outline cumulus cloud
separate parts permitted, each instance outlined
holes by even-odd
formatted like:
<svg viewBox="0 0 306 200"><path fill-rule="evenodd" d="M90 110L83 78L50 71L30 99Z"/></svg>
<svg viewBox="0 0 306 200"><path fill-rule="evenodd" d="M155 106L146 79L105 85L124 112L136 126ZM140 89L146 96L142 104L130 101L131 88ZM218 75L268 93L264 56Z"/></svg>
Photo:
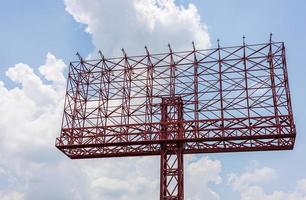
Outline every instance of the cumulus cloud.
<svg viewBox="0 0 306 200"><path fill-rule="evenodd" d="M50 53L47 54L46 62L45 64L39 67L39 71L47 80L52 81L53 81L53 83L60 85L64 85L65 83L65 78L63 74L63 71L66 66L64 62L62 60L58 59L53 55ZM52 67L48 67L51 65L52 65Z"/></svg>
<svg viewBox="0 0 306 200"><path fill-rule="evenodd" d="M52 154L54 147L54 136L58 133L61 120L61 113L63 108L64 86L55 86L55 84L46 84L35 72L28 64L18 63L6 71L6 76L17 86L11 89L6 88L3 82L0 82L0 117L0 134L1 138L0 143L0 186L5 184L4 188L0 187L0 199L27 199L27 192L35 179L40 179L39 173L44 171L46 163L52 162ZM64 68L67 66L63 63L59 64L60 60L56 59L53 55L49 53L46 60L48 61L48 57L53 57L55 63L49 62L43 68L47 70L59 67ZM48 78L43 74L43 78ZM13 191L8 193L7 190Z"/></svg>
<svg viewBox="0 0 306 200"><path fill-rule="evenodd" d="M99 48L107 56L116 56L121 55L120 49L124 47L129 54L143 54L145 44L154 53L168 50L166 48L168 43L172 44L174 50L186 50L191 49L191 41L195 41L198 48L206 48L210 46L209 34L206 26L201 20L201 18L195 5L191 4L186 7L176 5L174 0L123 0L117 1L95 0L65 0L66 10L73 16L76 21L86 25L86 31L90 33L97 52Z"/></svg>
<svg viewBox="0 0 306 200"><path fill-rule="evenodd" d="M158 163L159 159L156 157L146 157L142 158L125 158L105 159L101 160L97 159L93 160L85 160L81 168L84 173L88 176L90 191L90 199L94 200L103 199L113 200L120 199L118 200L133 199L146 199L151 200L158 199L159 191L159 167Z"/></svg>
<svg viewBox="0 0 306 200"><path fill-rule="evenodd" d="M304 179L297 181L296 185L293 190L288 192L282 191L277 191L267 192L262 185L264 183L269 183L276 180L277 175L276 171L272 169L267 167L256 169L239 174L230 174L228 178L228 183L232 188L240 193L240 200L256 200L260 199L269 200L306 200L306 180Z"/></svg>
<svg viewBox="0 0 306 200"><path fill-rule="evenodd" d="M187 200L200 200L204 197L211 200L219 200L220 198L218 194L210 188L209 184L219 184L223 181L220 175L222 167L220 160L212 160L207 157L201 157L201 158L194 160L191 158L188 163L186 171L186 185L185 183L186 189L186 193L185 195Z"/></svg>
<svg viewBox="0 0 306 200"><path fill-rule="evenodd" d="M242 188L247 187L251 184L256 183L261 183L272 179L276 177L276 174L274 170L270 168L266 167L262 167L264 168L255 169L252 171L246 172L239 176L236 174L230 174L228 180L231 185L235 188Z"/></svg>
<svg viewBox="0 0 306 200"><path fill-rule="evenodd" d="M17 150L32 144L37 144L44 145L48 139L53 142L54 132L54 127L58 128L60 124L61 118L60 112L62 111L63 105L64 86L57 87L53 84L44 84L40 77L36 75L33 69L29 66L20 62L14 66L9 68L6 72L7 77L17 84L15 88L8 90L1 81L0 88L0 96L1 94L0 103L1 103L0 112L1 116L6 116L1 118L0 123L0 131L4 140L1 140L2 146L10 149L13 148ZM46 69L54 67L54 63L50 63L43 67ZM63 63L62 63L61 67L63 68L67 66ZM49 145L52 142L48 142Z"/></svg>

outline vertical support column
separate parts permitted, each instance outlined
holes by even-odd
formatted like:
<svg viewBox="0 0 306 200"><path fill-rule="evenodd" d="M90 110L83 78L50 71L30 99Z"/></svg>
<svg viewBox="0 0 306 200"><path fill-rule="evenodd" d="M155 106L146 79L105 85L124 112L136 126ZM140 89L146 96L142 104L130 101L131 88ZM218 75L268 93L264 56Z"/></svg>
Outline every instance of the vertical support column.
<svg viewBox="0 0 306 200"><path fill-rule="evenodd" d="M176 64L173 57L173 54L170 44L168 44L169 49L170 53L169 52L170 60L170 64L169 68L170 67L169 71L170 75L169 86L170 96L173 97L174 97L175 93L175 78L176 80L175 72Z"/></svg>
<svg viewBox="0 0 306 200"><path fill-rule="evenodd" d="M80 109L78 113L79 113L79 128L83 128L86 127L86 121L87 107L87 103L89 99L88 94L90 82L90 78L91 74L90 70L86 67L85 62L78 52L77 55L78 56L80 61L79 70L80 70L79 74L80 78L79 81L79 86L80 86L78 91L80 96ZM84 133L84 130L80 133L79 138L80 145L82 142L82 137Z"/></svg>
<svg viewBox="0 0 306 200"><path fill-rule="evenodd" d="M177 142L172 142L166 143L166 142L161 145L161 152L160 185L160 200L183 200L184 198L183 159L183 144L179 141ZM171 97L167 98L163 98L161 106L161 140L178 140L183 139L183 133L184 133L182 121L183 121L183 103L181 97Z"/></svg>
<svg viewBox="0 0 306 200"><path fill-rule="evenodd" d="M87 110L88 94L90 82L90 71L86 66L85 62L78 52L77 55L79 59L78 74L77 92L75 100L75 115L74 113L75 121L75 126L74 133L76 140L77 144L82 144L83 140L83 138L89 130L85 130L86 124L87 119L86 118ZM78 131L77 128L78 128L80 129Z"/></svg>
<svg viewBox="0 0 306 200"><path fill-rule="evenodd" d="M180 144L167 144L163 146L161 155L160 188L160 200L183 200L184 198L184 193L183 166L183 158L182 145Z"/></svg>
<svg viewBox="0 0 306 200"><path fill-rule="evenodd" d="M246 49L245 36L243 36L243 58L242 56L243 62L244 77L245 81L245 87L246 105L247 113L249 129L249 135L252 135L252 123L250 117L251 119L250 106L250 97L249 93L248 78L247 60L248 60L246 53ZM250 141L250 145L252 146L252 141Z"/></svg>
<svg viewBox="0 0 306 200"><path fill-rule="evenodd" d="M79 73L75 73L75 71L74 67L72 63L70 63L66 88L64 113L63 116L62 123L62 127L64 127L64 123L66 119L67 123L66 127L70 128L72 130L69 133L67 141L68 144L73 144L74 142L73 140L75 123L76 115L76 99L78 94L79 86ZM68 113L68 110L70 110L71 108L71 117ZM69 89L72 93L72 95L69 95ZM61 137L67 136L65 135L61 135ZM62 134L67 132L63 132L63 129Z"/></svg>
<svg viewBox="0 0 306 200"><path fill-rule="evenodd" d="M130 114L130 109L131 91L132 73L133 67L130 65L128 57L123 48L122 50L124 57L124 70L122 86L122 95L121 114L121 124L123 124L126 126L121 126L120 131L120 136L119 134L120 141L128 141L129 126Z"/></svg>
<svg viewBox="0 0 306 200"><path fill-rule="evenodd" d="M273 43L272 40L272 33L270 34L269 51L267 60L269 64L270 74L271 86L273 101L274 113L275 117L275 121L277 128L278 135L279 134L281 134L281 130L279 117L278 106L278 97L279 99L277 92L275 80L274 63ZM278 139L279 144L281 141L281 139Z"/></svg>
<svg viewBox="0 0 306 200"><path fill-rule="evenodd" d="M282 43L282 64L283 70L284 82L286 93L286 98L288 114L289 119L290 123L290 124L294 125L292 109L290 94L288 75L287 68L285 48L284 43ZM290 131L293 132L295 132L295 130ZM295 128L294 126L293 129Z"/></svg>
<svg viewBox="0 0 306 200"><path fill-rule="evenodd" d="M199 138L199 105L198 88L198 73L199 63L196 55L197 53L194 42L192 42L193 47L194 61L193 63L194 67L194 78L193 82L194 88L194 120L195 122L193 130L193 137L198 138Z"/></svg>
<svg viewBox="0 0 306 200"><path fill-rule="evenodd" d="M222 74L223 72L222 67L223 61L221 57L221 50L220 43L219 39L217 40L218 44L218 49L217 47L218 53L218 64L219 82L219 86L220 104L220 122L221 120L220 128L222 136L223 137L225 137L225 133L224 128L225 127L224 120L224 107L223 102L224 104L223 93L222 78ZM223 143L225 149L226 147L225 141L224 140Z"/></svg>
<svg viewBox="0 0 306 200"><path fill-rule="evenodd" d="M145 45L145 48L147 56L147 70L146 89L146 97L145 120L145 130L148 131L148 136L144 136L147 138L145 139L151 140L153 136L154 140L156 140L155 135L156 134L152 135L152 125L153 119L152 121L153 111L153 84L154 68L153 64L151 60L151 56L149 52L147 47Z"/></svg>
<svg viewBox="0 0 306 200"><path fill-rule="evenodd" d="M107 123L108 118L107 115L108 109L107 111L109 98L110 78L110 70L106 62L106 60L104 56L100 50L99 53L101 57L101 63L100 61L101 69L101 76L100 80L99 89L98 112L96 123L96 131L99 136L99 137L94 138L96 139L96 143L100 142L105 143L106 139L107 132L106 128L101 130L100 126L107 126L108 122Z"/></svg>

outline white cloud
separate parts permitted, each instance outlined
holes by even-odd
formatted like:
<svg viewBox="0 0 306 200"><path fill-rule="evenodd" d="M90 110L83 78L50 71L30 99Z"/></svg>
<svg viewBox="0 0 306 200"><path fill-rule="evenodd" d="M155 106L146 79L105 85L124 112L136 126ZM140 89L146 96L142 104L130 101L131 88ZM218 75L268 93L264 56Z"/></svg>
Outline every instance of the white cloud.
<svg viewBox="0 0 306 200"><path fill-rule="evenodd" d="M230 174L229 177L228 181L233 187L238 189L241 188L247 187L251 184L257 183L261 183L267 181L268 181L276 177L276 174L274 170L270 168L266 167L264 167L262 168L256 169L252 171L246 172L239 176L236 174Z"/></svg>
<svg viewBox="0 0 306 200"><path fill-rule="evenodd" d="M42 80L36 75L31 67L23 63L19 63L7 70L6 74L11 80L19 85L9 91L2 82L0 85L1 104L0 111L1 116L6 116L1 118L0 123L0 130L2 137L1 143L6 149L23 151L22 147L27 149L33 145L44 145L53 143L55 132L59 132L59 127L61 120L61 115L63 104L64 86L59 87L54 84L44 84ZM48 63L43 67L45 69L51 68L59 66L57 63ZM62 68L67 67L63 63ZM48 54L48 56L53 56L54 55Z"/></svg>
<svg viewBox="0 0 306 200"><path fill-rule="evenodd" d="M191 4L186 7L180 6L175 4L174 0L123 0L117 1L95 0L65 0L66 6L66 10L73 16L75 20L86 25L86 31L90 33L97 52L99 48L107 56L121 56L121 48L125 48L128 54L144 54L144 46L147 45L150 51L155 53L163 51L167 51L167 44L170 43L175 51L182 50L187 50L192 48L191 41L195 41L197 48L206 48L210 46L209 35L205 24L203 23L195 5Z"/></svg>
<svg viewBox="0 0 306 200"><path fill-rule="evenodd" d="M131 199L146 199L153 200L158 198L159 192L159 166L157 157L146 157L142 158L123 158L107 159L85 160L81 168L82 170L87 176L90 181L91 200L105 199L112 200L118 199L120 200Z"/></svg>
<svg viewBox="0 0 306 200"><path fill-rule="evenodd" d="M21 84L22 92L21 89L17 87L13 90L16 94L17 95L25 95L26 100L30 100L40 105L41 106L43 106L51 104L55 104L58 99L58 95L56 89L55 91L52 85L47 85L43 84L41 79L34 73L32 68L31 68L27 65L22 63L18 63L20 64L17 64L13 67L9 68L6 73L7 77L9 78L16 83L17 83Z"/></svg>
<svg viewBox="0 0 306 200"><path fill-rule="evenodd" d="M208 186L212 183L219 184L223 181L220 175L222 166L220 160L212 160L207 157L203 157L192 162L193 159L191 157L191 162L186 161L188 163L185 175L186 185L185 183L186 189L186 193L185 195L187 200L200 200L204 197L208 199L215 200L220 199L219 195Z"/></svg>
<svg viewBox="0 0 306 200"><path fill-rule="evenodd" d="M43 75L44 75L47 80L52 81L56 84L60 85L64 85L65 83L65 78L63 75L63 71L66 66L64 62L63 61L58 59L53 55L50 53L48 53L45 65L40 66L39 68L39 72ZM48 67L51 65L53 67Z"/></svg>
<svg viewBox="0 0 306 200"><path fill-rule="evenodd" d="M22 200L24 199L24 195L21 193L17 192L13 191L15 192L7 192L5 193L0 191L0 199L3 200Z"/></svg>
<svg viewBox="0 0 306 200"><path fill-rule="evenodd" d="M239 174L230 174L228 179L228 183L232 188L240 193L240 200L256 200L260 199L269 200L306 200L306 180L304 179L297 181L295 188L291 191L277 191L267 192L262 185L264 183L275 181L274 179L277 177L277 173L273 169L266 167L261 168L249 171Z"/></svg>
<svg viewBox="0 0 306 200"><path fill-rule="evenodd" d="M39 77L30 66L21 63L9 68L6 72L7 77L17 85L15 88L7 89L2 81L0 84L0 117L0 166L1 170L0 179L0 185L7 185L4 189L15 188L17 193L10 193L9 199L28 199L31 190L35 188L36 181L42 179L41 175L46 168L46 163L51 164L54 162L54 140L56 135L58 135L61 121L61 115L63 108L64 86L59 86L55 81L49 84L44 83L44 80ZM55 68L64 68L67 66L48 52L44 70L51 71ZM54 80L60 80L63 74L53 75ZM48 79L47 76L51 73L43 73L43 78ZM4 193L0 199L5 199L8 194ZM47 62L51 57L54 62ZM24 195L18 195L21 191Z"/></svg>

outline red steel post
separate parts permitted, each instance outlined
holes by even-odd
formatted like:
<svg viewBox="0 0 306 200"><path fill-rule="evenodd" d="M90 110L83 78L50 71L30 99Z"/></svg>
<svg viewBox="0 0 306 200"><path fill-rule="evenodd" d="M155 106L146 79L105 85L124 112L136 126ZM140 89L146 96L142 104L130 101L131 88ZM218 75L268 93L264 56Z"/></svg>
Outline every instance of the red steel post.
<svg viewBox="0 0 306 200"><path fill-rule="evenodd" d="M183 183L184 185L183 174L183 145L181 141L176 143L166 143L162 145L161 150L161 158L160 165L161 163L160 174L160 200L184 200L184 191ZM182 121L183 123L183 103L181 97L171 97L167 98L162 98L161 109L161 140L175 139L182 140L184 131Z"/></svg>

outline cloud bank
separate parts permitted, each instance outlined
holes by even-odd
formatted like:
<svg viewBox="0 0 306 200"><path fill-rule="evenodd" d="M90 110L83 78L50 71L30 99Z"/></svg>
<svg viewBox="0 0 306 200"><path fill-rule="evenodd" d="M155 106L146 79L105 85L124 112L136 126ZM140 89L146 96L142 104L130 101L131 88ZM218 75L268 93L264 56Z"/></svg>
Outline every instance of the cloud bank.
<svg viewBox="0 0 306 200"><path fill-rule="evenodd" d="M96 49L95 51L100 50L107 56L116 56L121 55L121 48L125 48L128 54L144 54L144 46L147 45L150 51L157 53L163 51L168 51L167 44L170 43L175 51L182 50L188 50L192 48L191 42L194 41L198 48L206 48L210 46L209 34L206 25L203 23L195 5L191 4L186 7L176 5L174 0L122 0L116 1L94 0L65 0L66 10L73 16L76 21L86 25L86 31L90 33L92 37L92 41Z"/></svg>
<svg viewBox="0 0 306 200"><path fill-rule="evenodd" d="M240 193L240 200L256 200L260 199L267 200L306 200L306 179L297 180L296 185L292 191L277 191L267 192L263 186L263 184L273 184L277 179L278 174L274 169L266 167L261 168L257 168L243 173L237 174L230 174L228 177L228 184L235 190Z"/></svg>

